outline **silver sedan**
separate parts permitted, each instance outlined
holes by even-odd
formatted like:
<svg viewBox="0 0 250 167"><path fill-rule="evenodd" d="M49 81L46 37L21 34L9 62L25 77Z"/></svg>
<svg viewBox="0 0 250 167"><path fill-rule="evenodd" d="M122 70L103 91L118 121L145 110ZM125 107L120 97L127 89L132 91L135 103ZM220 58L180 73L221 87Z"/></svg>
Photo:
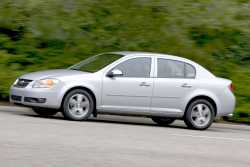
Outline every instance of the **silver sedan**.
<svg viewBox="0 0 250 167"><path fill-rule="evenodd" d="M180 119L184 120L187 126L193 129L203 130L208 128L212 123L216 117L225 116L230 114L234 111L235 105L235 97L233 94L233 86L230 80L219 78L215 76L197 63L184 58L162 54L138 52L112 52L96 55L66 69L51 70L31 73L19 77L11 87L10 94L10 101L14 103L32 107L36 113L45 116L55 115L59 110L63 113L64 117L70 120L86 120L92 115L105 114L128 115L150 117L152 120L161 125L167 125L173 123L176 119Z"/></svg>

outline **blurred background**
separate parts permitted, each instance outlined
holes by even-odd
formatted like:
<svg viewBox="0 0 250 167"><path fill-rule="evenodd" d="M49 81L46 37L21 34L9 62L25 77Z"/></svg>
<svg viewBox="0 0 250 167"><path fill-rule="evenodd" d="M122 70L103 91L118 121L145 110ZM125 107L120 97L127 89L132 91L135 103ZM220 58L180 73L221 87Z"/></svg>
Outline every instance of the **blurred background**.
<svg viewBox="0 0 250 167"><path fill-rule="evenodd" d="M215 74L219 76L231 79L236 87L237 107L233 118L230 118L231 121L250 122L250 0L137 0L17 0L0 0L0 101L8 100L8 91L10 86L16 77L28 72L47 69L60 68L65 68L92 55L102 52L127 50L132 51L145 51L165 53L185 57L195 61L206 67Z"/></svg>

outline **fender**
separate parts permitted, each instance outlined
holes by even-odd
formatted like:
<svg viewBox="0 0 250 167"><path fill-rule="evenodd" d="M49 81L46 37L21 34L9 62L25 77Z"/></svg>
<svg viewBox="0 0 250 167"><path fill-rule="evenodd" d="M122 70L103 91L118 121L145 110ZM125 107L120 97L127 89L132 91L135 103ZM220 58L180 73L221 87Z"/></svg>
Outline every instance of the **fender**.
<svg viewBox="0 0 250 167"><path fill-rule="evenodd" d="M220 106L221 102L220 104L219 99L217 96L217 95L210 91L205 89L199 89L195 90L189 94L189 95L185 97L182 104L182 108L185 113L185 110L189 102L194 98L198 96L206 96L210 98L215 102L217 109L217 113L219 113L221 109L221 104Z"/></svg>
<svg viewBox="0 0 250 167"><path fill-rule="evenodd" d="M100 102L100 97L98 93L101 90L96 90L99 88L96 88L92 85L89 83L85 81L86 82L79 83L75 83L64 85L64 86L61 91L59 97L60 95L59 99L60 101L59 105L60 103L61 105L63 98L68 91L73 88L77 87L81 87L89 89L94 95L96 99L96 103L98 103L97 106Z"/></svg>

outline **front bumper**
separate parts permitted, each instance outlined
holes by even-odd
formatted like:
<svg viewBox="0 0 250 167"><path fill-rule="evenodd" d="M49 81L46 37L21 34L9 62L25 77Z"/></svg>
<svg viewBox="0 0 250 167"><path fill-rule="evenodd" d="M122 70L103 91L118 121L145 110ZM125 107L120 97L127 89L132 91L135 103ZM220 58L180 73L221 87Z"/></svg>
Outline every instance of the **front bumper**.
<svg viewBox="0 0 250 167"><path fill-rule="evenodd" d="M36 107L51 108L55 109L59 109L61 105L61 99L60 97L58 88L53 89L33 88L29 88L31 87L23 88L19 88L12 86L10 90L10 102L27 106Z"/></svg>

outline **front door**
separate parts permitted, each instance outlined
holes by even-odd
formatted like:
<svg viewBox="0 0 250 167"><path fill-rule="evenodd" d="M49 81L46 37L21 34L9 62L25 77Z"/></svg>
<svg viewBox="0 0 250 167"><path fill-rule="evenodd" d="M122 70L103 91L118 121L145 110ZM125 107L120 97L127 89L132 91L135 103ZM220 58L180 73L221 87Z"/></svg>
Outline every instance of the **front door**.
<svg viewBox="0 0 250 167"><path fill-rule="evenodd" d="M103 77L102 106L99 108L103 111L106 111L119 114L128 114L143 115L149 112L151 100L153 85L153 78L151 78L152 70L152 58L148 56L143 57L139 57L131 58L125 60L108 71ZM106 75L113 70L120 71L122 74L118 76L111 77Z"/></svg>

